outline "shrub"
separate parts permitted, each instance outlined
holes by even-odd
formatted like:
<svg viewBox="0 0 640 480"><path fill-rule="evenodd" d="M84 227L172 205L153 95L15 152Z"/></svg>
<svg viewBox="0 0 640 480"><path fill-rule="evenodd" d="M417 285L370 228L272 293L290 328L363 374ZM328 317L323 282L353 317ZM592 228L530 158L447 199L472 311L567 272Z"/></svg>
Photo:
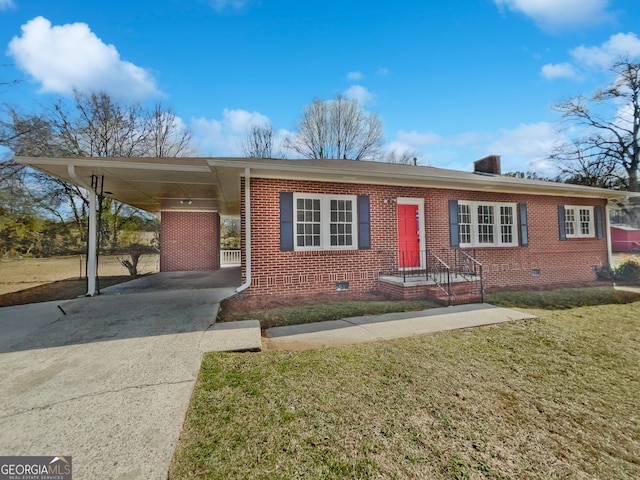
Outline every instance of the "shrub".
<svg viewBox="0 0 640 480"><path fill-rule="evenodd" d="M630 258L623 260L615 270L615 279L621 281L626 281L631 282L635 281L640 280L640 264L637 260Z"/></svg>
<svg viewBox="0 0 640 480"><path fill-rule="evenodd" d="M614 280L615 276L615 272L609 264L607 264L597 270L597 277L599 280L610 281Z"/></svg>
<svg viewBox="0 0 640 480"><path fill-rule="evenodd" d="M615 268L613 268L609 265L605 265L597 270L597 277L599 280L610 281L617 281L632 282L640 280L640 263L635 258L628 258L623 261Z"/></svg>

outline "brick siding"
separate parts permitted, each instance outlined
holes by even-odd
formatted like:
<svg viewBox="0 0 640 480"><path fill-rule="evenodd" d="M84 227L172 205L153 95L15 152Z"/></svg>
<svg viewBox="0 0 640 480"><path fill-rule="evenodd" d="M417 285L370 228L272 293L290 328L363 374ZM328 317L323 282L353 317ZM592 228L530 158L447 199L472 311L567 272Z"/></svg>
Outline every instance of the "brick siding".
<svg viewBox="0 0 640 480"><path fill-rule="evenodd" d="M215 270L220 269L220 218L217 212L184 212L166 211L161 213L161 234L160 271L192 271Z"/></svg>
<svg viewBox="0 0 640 480"><path fill-rule="evenodd" d="M605 204L604 200L520 194L507 194L426 188L360 184L349 184L253 178L251 182L252 227L252 283L245 293L249 295L284 295L335 292L337 282L349 282L349 292L362 292L378 289L378 275L388 267L389 260L397 251L396 197L424 198L426 248L446 257L449 251L448 199L492 202L527 203L529 247L477 247L468 249L484 265L485 287L491 289L544 286L587 282L595 280L596 276L592 268L606 264L608 257L606 240L593 238L559 241L557 205L563 204L597 206ZM282 252L279 248L279 195L280 191L351 195L362 194L370 196L371 227L371 250ZM244 253L246 240L242 231L242 279L246 278ZM244 226L244 193L242 204L242 226ZM539 275L533 275L534 270L539 271Z"/></svg>

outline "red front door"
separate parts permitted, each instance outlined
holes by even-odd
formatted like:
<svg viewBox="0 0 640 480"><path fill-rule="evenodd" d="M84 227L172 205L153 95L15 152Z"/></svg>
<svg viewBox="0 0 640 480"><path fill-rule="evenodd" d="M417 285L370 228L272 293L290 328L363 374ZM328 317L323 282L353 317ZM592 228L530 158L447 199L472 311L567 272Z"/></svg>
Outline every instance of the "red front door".
<svg viewBox="0 0 640 480"><path fill-rule="evenodd" d="M419 234L420 226L418 205L397 204L398 238L399 268L411 268L420 267L420 245Z"/></svg>

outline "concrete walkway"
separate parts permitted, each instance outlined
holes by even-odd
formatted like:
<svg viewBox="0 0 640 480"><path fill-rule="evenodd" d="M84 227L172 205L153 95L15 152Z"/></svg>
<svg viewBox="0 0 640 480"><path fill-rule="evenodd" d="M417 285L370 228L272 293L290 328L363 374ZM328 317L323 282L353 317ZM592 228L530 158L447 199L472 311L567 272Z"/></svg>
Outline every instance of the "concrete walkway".
<svg viewBox="0 0 640 480"><path fill-rule="evenodd" d="M232 294L239 283L239 271L223 269L216 274L158 274L105 289L99 297L0 308L0 454L5 455L69 455L73 457L74 479L165 479L182 426L204 352L260 350L263 345L269 348L292 349L314 348L393 338L530 318L528 314L486 305L469 305L416 312L352 318L337 321L267 329L267 337L262 339L258 320L214 324L220 301Z"/></svg>
<svg viewBox="0 0 640 480"><path fill-rule="evenodd" d="M102 291L103 295L63 302L51 302L0 309L0 454L5 455L69 455L73 457L74 479L165 479L182 426L195 381L199 371L203 352L215 350L257 350L262 346L258 321L214 325L220 301L232 293L237 280L232 271L221 271L217 276L158 274Z"/></svg>
<svg viewBox="0 0 640 480"><path fill-rule="evenodd" d="M267 328L264 343L265 348L281 350L301 350L405 337L442 331L495 324L512 321L537 318L532 315L514 310L494 306L487 304L470 304L413 312L393 313L381 315L356 317L339 320L281 327Z"/></svg>

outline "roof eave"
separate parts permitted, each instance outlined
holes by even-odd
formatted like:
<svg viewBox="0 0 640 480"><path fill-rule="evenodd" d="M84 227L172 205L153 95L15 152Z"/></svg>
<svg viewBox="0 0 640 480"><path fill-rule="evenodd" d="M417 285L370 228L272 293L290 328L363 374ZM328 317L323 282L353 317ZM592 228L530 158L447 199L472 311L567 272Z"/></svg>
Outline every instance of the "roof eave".
<svg viewBox="0 0 640 480"><path fill-rule="evenodd" d="M430 188L459 189L463 190L486 191L501 193L529 193L548 196L566 196L584 198L622 199L632 197L640 197L640 193L636 193L538 180L527 180L495 175L477 175L467 172L459 172L452 170L438 169L426 170L417 175L415 170L411 171L380 172L354 168L345 168L344 163L331 168L313 166L307 163L288 160L285 169L279 159L272 163L267 160L257 161L253 159L208 159L210 167L229 167L241 169L250 168L252 177L279 179L319 181L328 181L340 183L362 183ZM361 162L349 161L355 166L362 166ZM453 172L449 177L445 172Z"/></svg>

